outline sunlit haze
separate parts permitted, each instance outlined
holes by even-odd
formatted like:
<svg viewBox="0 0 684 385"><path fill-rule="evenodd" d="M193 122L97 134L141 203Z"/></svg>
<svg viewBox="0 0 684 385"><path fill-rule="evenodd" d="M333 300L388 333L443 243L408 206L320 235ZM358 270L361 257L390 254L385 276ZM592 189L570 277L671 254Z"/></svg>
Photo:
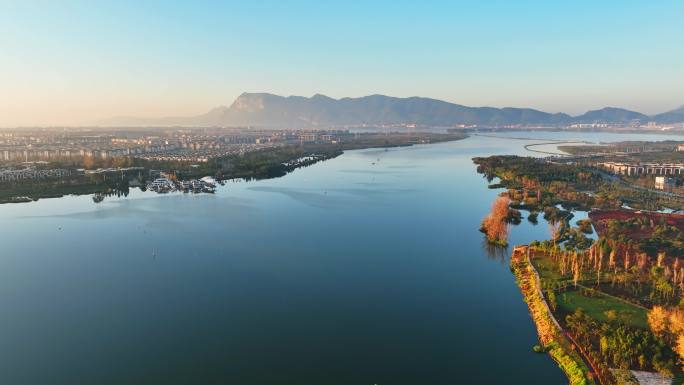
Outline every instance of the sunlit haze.
<svg viewBox="0 0 684 385"><path fill-rule="evenodd" d="M471 0L243 0L239 1L83 0L0 0L0 385L357 385L565 385L684 385L684 0Z"/></svg>
<svg viewBox="0 0 684 385"><path fill-rule="evenodd" d="M563 2L534 1L410 2L384 1L291 1L178 3L165 1L2 1L0 9L0 127L32 125L79 125L116 116L156 117L201 114L216 106L228 105L243 92L269 92L282 95L326 94L334 98L375 94L429 97L471 106L522 107L575 114L607 106L617 106L649 114L667 111L684 104L684 4L680 1L581 1Z"/></svg>

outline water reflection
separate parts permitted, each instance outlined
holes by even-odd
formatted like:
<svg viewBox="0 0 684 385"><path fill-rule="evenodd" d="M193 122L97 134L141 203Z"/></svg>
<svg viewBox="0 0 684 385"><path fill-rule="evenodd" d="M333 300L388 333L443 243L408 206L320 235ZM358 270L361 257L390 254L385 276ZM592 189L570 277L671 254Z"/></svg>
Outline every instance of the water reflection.
<svg viewBox="0 0 684 385"><path fill-rule="evenodd" d="M354 151L276 179L225 184L214 195L158 194L131 188L127 196L108 195L98 204L86 195L0 206L0 302L3 306L0 321L0 383L16 385L127 384L166 385L208 384L272 385L297 384L338 385L372 383L402 385L429 384L515 384L542 385L568 383L549 356L533 354L530 347L537 342L536 331L506 263L511 248L487 246L477 228L500 190L488 189L485 180L475 172L471 157L505 153L525 154L524 141L474 137L464 141L381 151ZM544 220L536 227L527 220L510 228L510 245L549 238ZM576 211L573 221L584 216ZM85 370L82 357L89 357Z"/></svg>
<svg viewBox="0 0 684 385"><path fill-rule="evenodd" d="M485 252L487 257L492 260L498 261L503 265L507 265L507 260L510 253L510 248L507 246L503 246L495 244L488 242L485 237L482 241L482 247Z"/></svg>

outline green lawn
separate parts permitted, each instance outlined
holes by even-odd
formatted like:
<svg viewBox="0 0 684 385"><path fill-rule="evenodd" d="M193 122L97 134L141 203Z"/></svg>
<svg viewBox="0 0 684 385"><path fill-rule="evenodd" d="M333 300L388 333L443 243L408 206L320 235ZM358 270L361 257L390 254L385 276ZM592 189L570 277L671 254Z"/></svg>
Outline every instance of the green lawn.
<svg viewBox="0 0 684 385"><path fill-rule="evenodd" d="M541 280L545 282L554 282L566 280L570 280L572 277L568 274L565 276L561 276L557 266L556 262L549 257L540 255L536 255L532 260L533 265L537 270L539 274Z"/></svg>
<svg viewBox="0 0 684 385"><path fill-rule="evenodd" d="M612 310L616 311L618 321L627 325L643 329L648 329L646 314L646 310L598 293L595 297L588 297L582 294L578 291L568 291L557 294L557 300L558 306L571 313L577 308L581 308L591 317L598 321L605 322L611 321L605 312Z"/></svg>

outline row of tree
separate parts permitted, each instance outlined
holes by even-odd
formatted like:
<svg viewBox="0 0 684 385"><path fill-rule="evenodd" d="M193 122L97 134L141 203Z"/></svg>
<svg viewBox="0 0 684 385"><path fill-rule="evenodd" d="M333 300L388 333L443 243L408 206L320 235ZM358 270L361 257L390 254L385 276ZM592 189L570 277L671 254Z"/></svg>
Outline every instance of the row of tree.
<svg viewBox="0 0 684 385"><path fill-rule="evenodd" d="M677 307L670 309L660 306L654 306L649 312L647 317L649 326L653 333L671 346L674 351L678 354L680 361L684 363L684 311L681 307Z"/></svg>
<svg viewBox="0 0 684 385"><path fill-rule="evenodd" d="M684 265L678 256L669 256L663 252L658 253L656 258L651 258L646 252L640 251L634 244L627 244L603 237L596 241L583 237L579 229L573 228L567 236L564 247L570 244L574 246L562 249L557 242L552 241L532 242L532 247L545 252L554 262L557 269L561 276L567 276L575 286L581 281L593 281L597 287L605 283L610 283L612 287L618 286L634 297L638 297L645 290L649 290L648 295L651 303L672 305L679 304L679 299L684 291Z"/></svg>
<svg viewBox="0 0 684 385"><path fill-rule="evenodd" d="M565 320L566 326L584 350L592 359L610 368L633 369L656 371L671 376L675 370L678 359L665 341L659 338L649 330L642 330L630 327L616 322L610 323L600 323L589 316L579 307L575 312L567 316Z"/></svg>

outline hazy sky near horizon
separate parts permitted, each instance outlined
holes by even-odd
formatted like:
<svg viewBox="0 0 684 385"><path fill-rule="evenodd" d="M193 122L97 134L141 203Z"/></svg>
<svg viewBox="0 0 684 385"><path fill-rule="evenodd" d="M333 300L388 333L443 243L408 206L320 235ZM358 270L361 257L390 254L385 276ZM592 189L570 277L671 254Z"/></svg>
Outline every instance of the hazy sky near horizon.
<svg viewBox="0 0 684 385"><path fill-rule="evenodd" d="M647 113L662 112L684 104L684 1L585 1L258 1L38 1L0 0L0 126L78 124L115 116L151 117L201 114L218 105L228 105L242 92L269 92L284 95L312 95L319 92L333 97L358 96L379 93L395 96L425 96L471 106L530 107L552 112L562 111L574 114L606 106L619 106Z"/></svg>

